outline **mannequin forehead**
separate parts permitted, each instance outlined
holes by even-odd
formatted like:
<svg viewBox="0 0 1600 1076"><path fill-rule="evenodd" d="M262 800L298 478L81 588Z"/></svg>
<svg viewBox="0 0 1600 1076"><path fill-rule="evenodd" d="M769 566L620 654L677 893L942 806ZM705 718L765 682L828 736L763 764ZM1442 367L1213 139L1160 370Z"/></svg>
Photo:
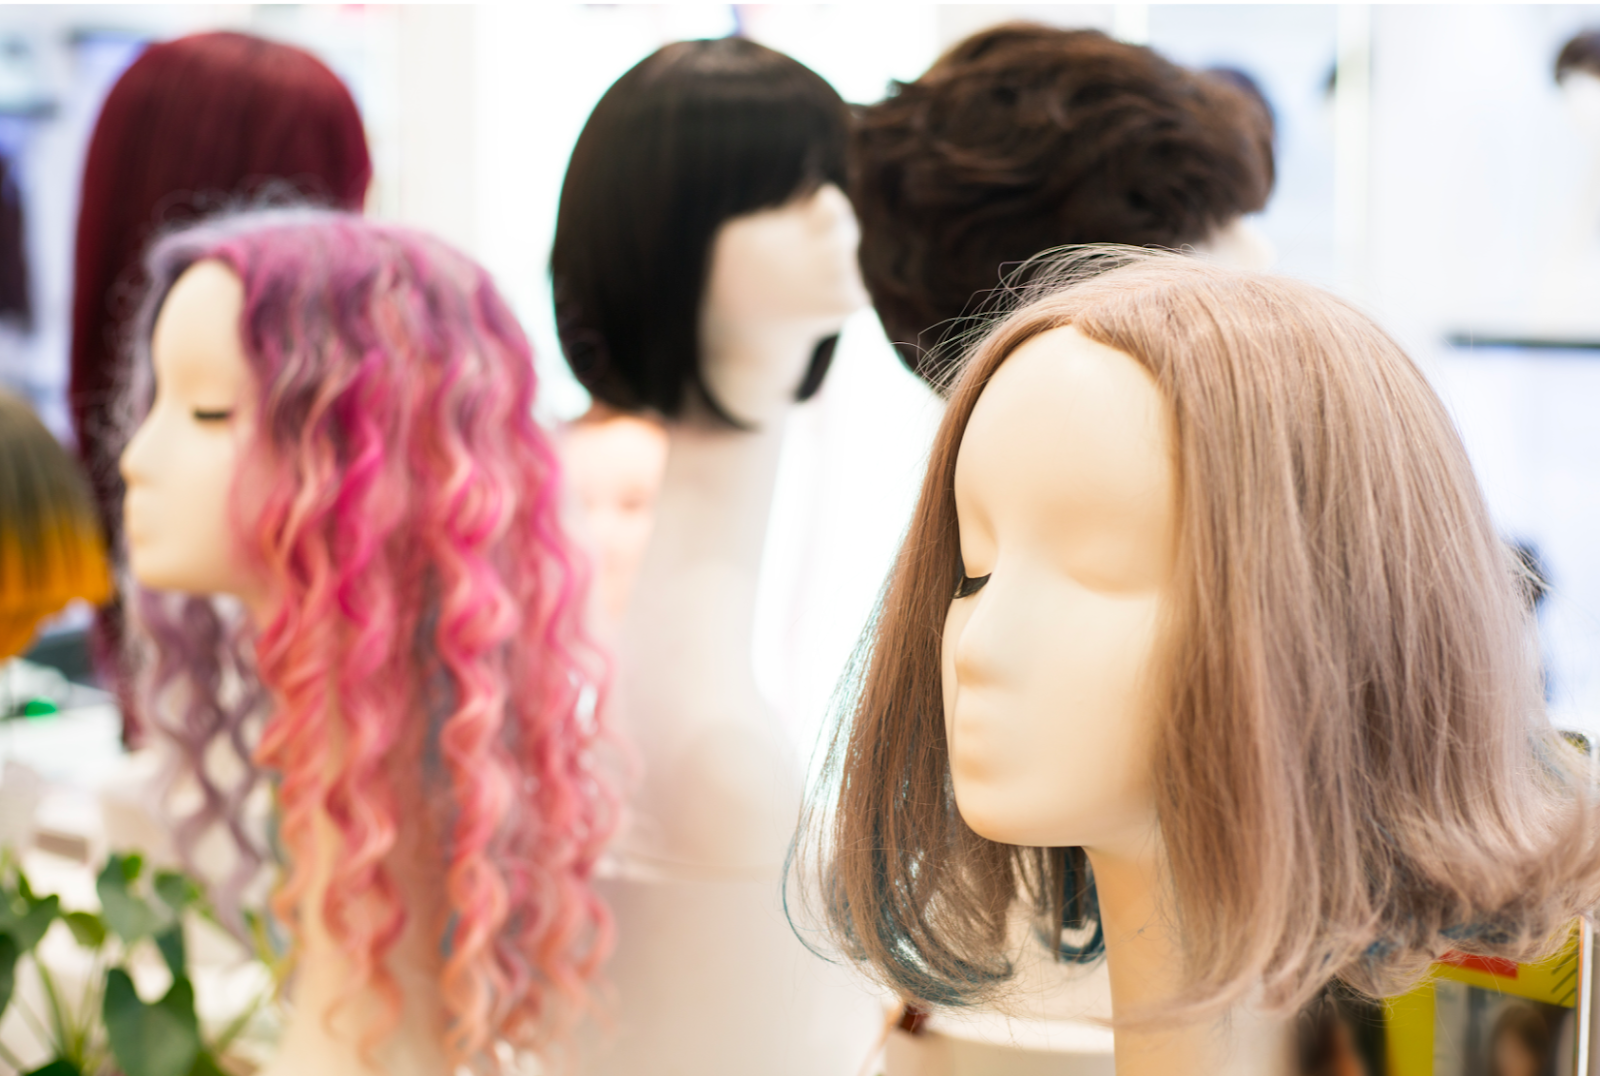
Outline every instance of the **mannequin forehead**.
<svg viewBox="0 0 1600 1076"><path fill-rule="evenodd" d="M964 434L956 466L955 489L963 552L969 576L991 572L999 543L1036 550L1088 582L1119 588L1160 586L1171 569L1176 521L1176 470L1170 407L1148 370L1130 355L1091 340L1071 326L1051 330L1030 339L1004 360L979 398Z"/></svg>
<svg viewBox="0 0 1600 1076"><path fill-rule="evenodd" d="M250 381L250 372L239 336L239 326L244 304L244 288L236 273L218 261L200 261L185 271L170 289L158 315L151 338L151 355L158 386L201 395L215 395L218 407L233 407Z"/></svg>

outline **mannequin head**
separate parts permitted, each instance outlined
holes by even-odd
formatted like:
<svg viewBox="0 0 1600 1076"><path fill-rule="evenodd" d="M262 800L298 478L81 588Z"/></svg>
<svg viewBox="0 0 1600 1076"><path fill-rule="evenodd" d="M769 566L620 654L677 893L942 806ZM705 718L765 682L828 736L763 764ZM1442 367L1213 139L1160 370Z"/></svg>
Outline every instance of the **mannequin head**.
<svg viewBox="0 0 1600 1076"><path fill-rule="evenodd" d="M976 345L952 394L909 534L864 650L825 786L839 790L824 818L826 905L845 947L900 991L939 1004L978 996L1007 979L1006 915L1019 899L1031 904L1047 937L1098 924L1090 856L1120 854L1154 837L1184 967L1171 1015L1214 1013L1251 995L1278 1012L1294 1011L1332 979L1373 995L1402 992L1450 948L1527 960L1600 896L1596 822L1578 762L1543 720L1538 661L1512 555L1497 540L1457 434L1421 373L1366 316L1310 286L1172 255L1123 251L1082 253L1038 270L1039 290ZM1094 942L1066 953L1097 956Z"/></svg>
<svg viewBox="0 0 1600 1076"><path fill-rule="evenodd" d="M347 88L325 65L304 50L243 34L217 31L152 45L121 75L104 102L87 151L76 237L69 398L73 423L111 549L119 550L122 488L115 458L125 417L111 412L129 380L125 341L143 284L141 257L152 235L253 198L289 194L351 211L361 208L372 172L361 117ZM115 662L123 631L120 606L104 611L97 622L101 672L117 690L126 715L136 712Z"/></svg>
<svg viewBox="0 0 1600 1076"><path fill-rule="evenodd" d="M1539 1076L1548 1071L1548 1061L1551 1049L1551 1031L1543 1015L1534 1005L1519 999L1512 999L1505 1002L1495 1021L1489 1040L1489 1065L1492 1076Z"/></svg>
<svg viewBox="0 0 1600 1076"><path fill-rule="evenodd" d="M643 418L619 414L603 409L594 409L564 430L561 448L563 469L585 519L596 562L595 585L597 604L608 625L620 625L653 527L655 503L666 461L668 440L659 425Z"/></svg>
<svg viewBox="0 0 1600 1076"><path fill-rule="evenodd" d="M201 261L188 268L170 287L155 322L149 346L155 394L136 435L122 454L121 467L127 486L124 502L127 548L132 575L145 587L197 595L230 594L259 609L267 600L266 582L248 561L240 536L252 532L258 521L241 517L233 492L240 460L250 442L257 403L250 369L238 331L245 298L240 278L221 261Z"/></svg>
<svg viewBox="0 0 1600 1076"><path fill-rule="evenodd" d="M961 333L960 318L976 313L1009 270L1047 249L1069 244L1116 243L1169 247L1204 246L1265 205L1274 181L1272 116L1261 98L1239 87L1236 76L1192 72L1172 64L1148 48L1121 43L1098 32L1015 23L981 31L953 47L916 81L898 86L886 100L863 110L853 136L852 195L862 222L861 265L876 309L907 365L936 383L949 364L939 345Z"/></svg>
<svg viewBox="0 0 1600 1076"><path fill-rule="evenodd" d="M1573 118L1582 131L1592 137L1600 138L1600 31L1591 30L1577 34L1564 45L1558 56L1555 66L1555 78L1562 90Z"/></svg>
<svg viewBox="0 0 1600 1076"><path fill-rule="evenodd" d="M26 650L40 622L75 599L102 602L112 589L102 539L88 490L78 467L24 401L8 393L0 392L0 661Z"/></svg>
<svg viewBox="0 0 1600 1076"><path fill-rule="evenodd" d="M866 300L855 264L856 225L843 188L849 116L845 104L822 78L789 57L742 38L668 44L624 74L598 102L575 146L561 195L551 266L562 345L574 373L596 400L615 408L677 418L687 406L704 405L715 418L738 425L763 416L770 394L749 371L708 367L706 357L717 337L752 321L800 326L815 336L809 367L778 373L784 397L806 399L821 387L839 325Z"/></svg>
<svg viewBox="0 0 1600 1076"><path fill-rule="evenodd" d="M183 593L147 593L138 611L152 659L147 701L207 798L178 834L187 848L213 823L228 826L243 845L236 884L259 862L239 823L240 804L259 771L278 773L279 836L289 865L275 905L290 924L309 883L314 820L324 813L339 833L323 920L366 984L394 991L384 960L415 903L384 864L399 832L435 836L444 921L429 923L445 954L438 987L451 1023L447 1045L457 1060L494 1066L493 1041L535 1048L561 1033L607 945L608 923L586 881L611 826L611 794L590 766L602 669L578 627L586 576L559 523L560 488L552 446L533 421L534 369L525 337L484 271L436 239L342 214L305 211L242 215L163 238L146 263L153 286L139 325L156 383L124 456L131 566L141 584ZM230 743L247 760L245 786L222 786L207 765L208 750ZM202 593L241 597L254 624L236 625ZM263 693L271 703L252 753L241 731Z"/></svg>

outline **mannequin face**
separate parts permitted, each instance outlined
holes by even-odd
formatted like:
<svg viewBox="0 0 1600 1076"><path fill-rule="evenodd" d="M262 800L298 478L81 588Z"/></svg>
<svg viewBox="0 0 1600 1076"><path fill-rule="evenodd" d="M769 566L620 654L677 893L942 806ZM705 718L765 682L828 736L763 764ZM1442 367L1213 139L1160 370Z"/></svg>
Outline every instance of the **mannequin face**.
<svg viewBox="0 0 1600 1076"><path fill-rule="evenodd" d="M859 229L849 200L836 185L826 184L807 196L778 207L730 219L721 226L714 240L701 324L705 366L702 371L713 396L736 416L757 421L789 405L807 369L815 343L838 330L848 315L865 306L868 300L857 262ZM772 357L784 355L784 364L774 369Z"/></svg>
<svg viewBox="0 0 1600 1076"><path fill-rule="evenodd" d="M1501 1033L1493 1043L1494 1076L1537 1076L1543 1069L1543 1059L1535 1055L1514 1033Z"/></svg>
<svg viewBox="0 0 1600 1076"><path fill-rule="evenodd" d="M1586 71L1576 70L1567 73L1561 80L1561 92L1572 120L1584 135L1592 139L1600 139L1600 78Z"/></svg>
<svg viewBox="0 0 1600 1076"><path fill-rule="evenodd" d="M1243 216L1216 230L1205 242L1196 245L1194 253L1206 259L1229 267L1257 271L1266 271L1274 265L1277 259L1276 247L1257 227Z"/></svg>
<svg viewBox="0 0 1600 1076"><path fill-rule="evenodd" d="M945 717L956 803L968 825L987 839L1010 844L1138 851L1156 823L1150 764L1159 714L1151 687L1160 613L1175 566L1176 480L1170 408L1146 369L1127 354L1091 341L1069 326L1034 336L1003 362L979 399L961 442L954 481L967 595L951 602L944 628L942 662Z"/></svg>
<svg viewBox="0 0 1600 1076"><path fill-rule="evenodd" d="M585 518L596 557L596 592L601 609L610 625L620 624L626 611L627 599L652 532L655 502L667 456L666 436L657 424L636 417L622 416L576 424L567 430L562 445L562 463Z"/></svg>
<svg viewBox="0 0 1600 1076"><path fill-rule="evenodd" d="M251 602L259 597L259 584L240 556L232 507L235 471L249 436L254 405L252 380L237 332L245 295L236 274L217 262L200 262L186 271L171 288L157 319L150 347L157 391L150 411L121 457L121 471L127 487L124 510L130 568L136 580L148 587L197 594L229 593Z"/></svg>

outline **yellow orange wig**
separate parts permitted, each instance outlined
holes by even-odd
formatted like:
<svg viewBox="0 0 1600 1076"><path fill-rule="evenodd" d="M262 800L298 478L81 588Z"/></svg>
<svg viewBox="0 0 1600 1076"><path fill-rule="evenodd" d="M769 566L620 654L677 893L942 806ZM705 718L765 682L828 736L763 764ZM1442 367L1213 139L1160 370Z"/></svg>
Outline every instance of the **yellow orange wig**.
<svg viewBox="0 0 1600 1076"><path fill-rule="evenodd" d="M111 595L111 577L102 535L85 480L76 463L22 400L0 391L0 659L12 657L26 649L40 622L77 598L100 604Z"/></svg>

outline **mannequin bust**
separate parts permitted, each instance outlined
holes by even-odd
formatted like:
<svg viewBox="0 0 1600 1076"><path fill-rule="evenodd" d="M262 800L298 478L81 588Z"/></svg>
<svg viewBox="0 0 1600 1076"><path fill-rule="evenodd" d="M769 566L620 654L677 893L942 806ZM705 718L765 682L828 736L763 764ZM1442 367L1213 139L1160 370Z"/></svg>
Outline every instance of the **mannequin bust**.
<svg viewBox="0 0 1600 1076"><path fill-rule="evenodd" d="M181 776L204 789L202 807L177 830L186 853L211 825L235 835L238 867L214 896L224 917L238 923L238 893L262 859L239 815L260 771L275 772L278 840L289 862L273 906L293 941L288 1023L266 1076L363 1073L433 1076L461 1068L500 1073L519 1053L559 1050L588 999L587 984L609 945L609 921L587 881L615 814L596 751L606 735L595 714L603 670L578 627L585 577L561 531L553 450L531 418L534 386L529 346L483 270L437 241L341 213L250 214L177 233L159 242L147 262L153 288L143 320L155 393L122 458L130 570L144 589L138 623L149 652L148 708ZM244 776L229 785L213 759L232 745ZM232 631L211 595L230 595L246 613ZM266 712L256 743L244 734L262 696Z"/></svg>
<svg viewBox="0 0 1600 1076"><path fill-rule="evenodd" d="M824 898L842 947L896 989L934 1005L996 997L1013 974L1003 929L1020 901L1067 959L1108 961L1119 1076L1295 1073L1294 1014L1332 980L1373 997L1402 993L1449 949L1524 961L1549 950L1600 895L1600 818L1583 758L1562 744L1543 716L1537 659L1511 553L1497 540L1454 427L1420 371L1363 315L1310 286L1172 255L1098 250L1036 267L1038 289L973 349L936 442L920 505L885 597L813 814L821 824Z"/></svg>
<svg viewBox="0 0 1600 1076"><path fill-rule="evenodd" d="M612 407L655 414L664 424L668 445L652 530L621 630L616 697L619 723L639 750L640 774L606 894L617 915L620 946L610 974L619 998L616 1034L595 1048L592 1072L725 1074L853 1071L869 1054L880 1020L877 1004L839 969L817 960L790 930L782 911L782 868L801 801L803 760L757 687L751 650L758 578L787 412L819 388L845 317L867 302L855 263L857 228L843 192L846 106L823 80L797 62L745 39L667 45L622 77L598 103L575 148L561 200L551 268L568 363L597 399ZM638 175L653 177L641 195Z"/></svg>

